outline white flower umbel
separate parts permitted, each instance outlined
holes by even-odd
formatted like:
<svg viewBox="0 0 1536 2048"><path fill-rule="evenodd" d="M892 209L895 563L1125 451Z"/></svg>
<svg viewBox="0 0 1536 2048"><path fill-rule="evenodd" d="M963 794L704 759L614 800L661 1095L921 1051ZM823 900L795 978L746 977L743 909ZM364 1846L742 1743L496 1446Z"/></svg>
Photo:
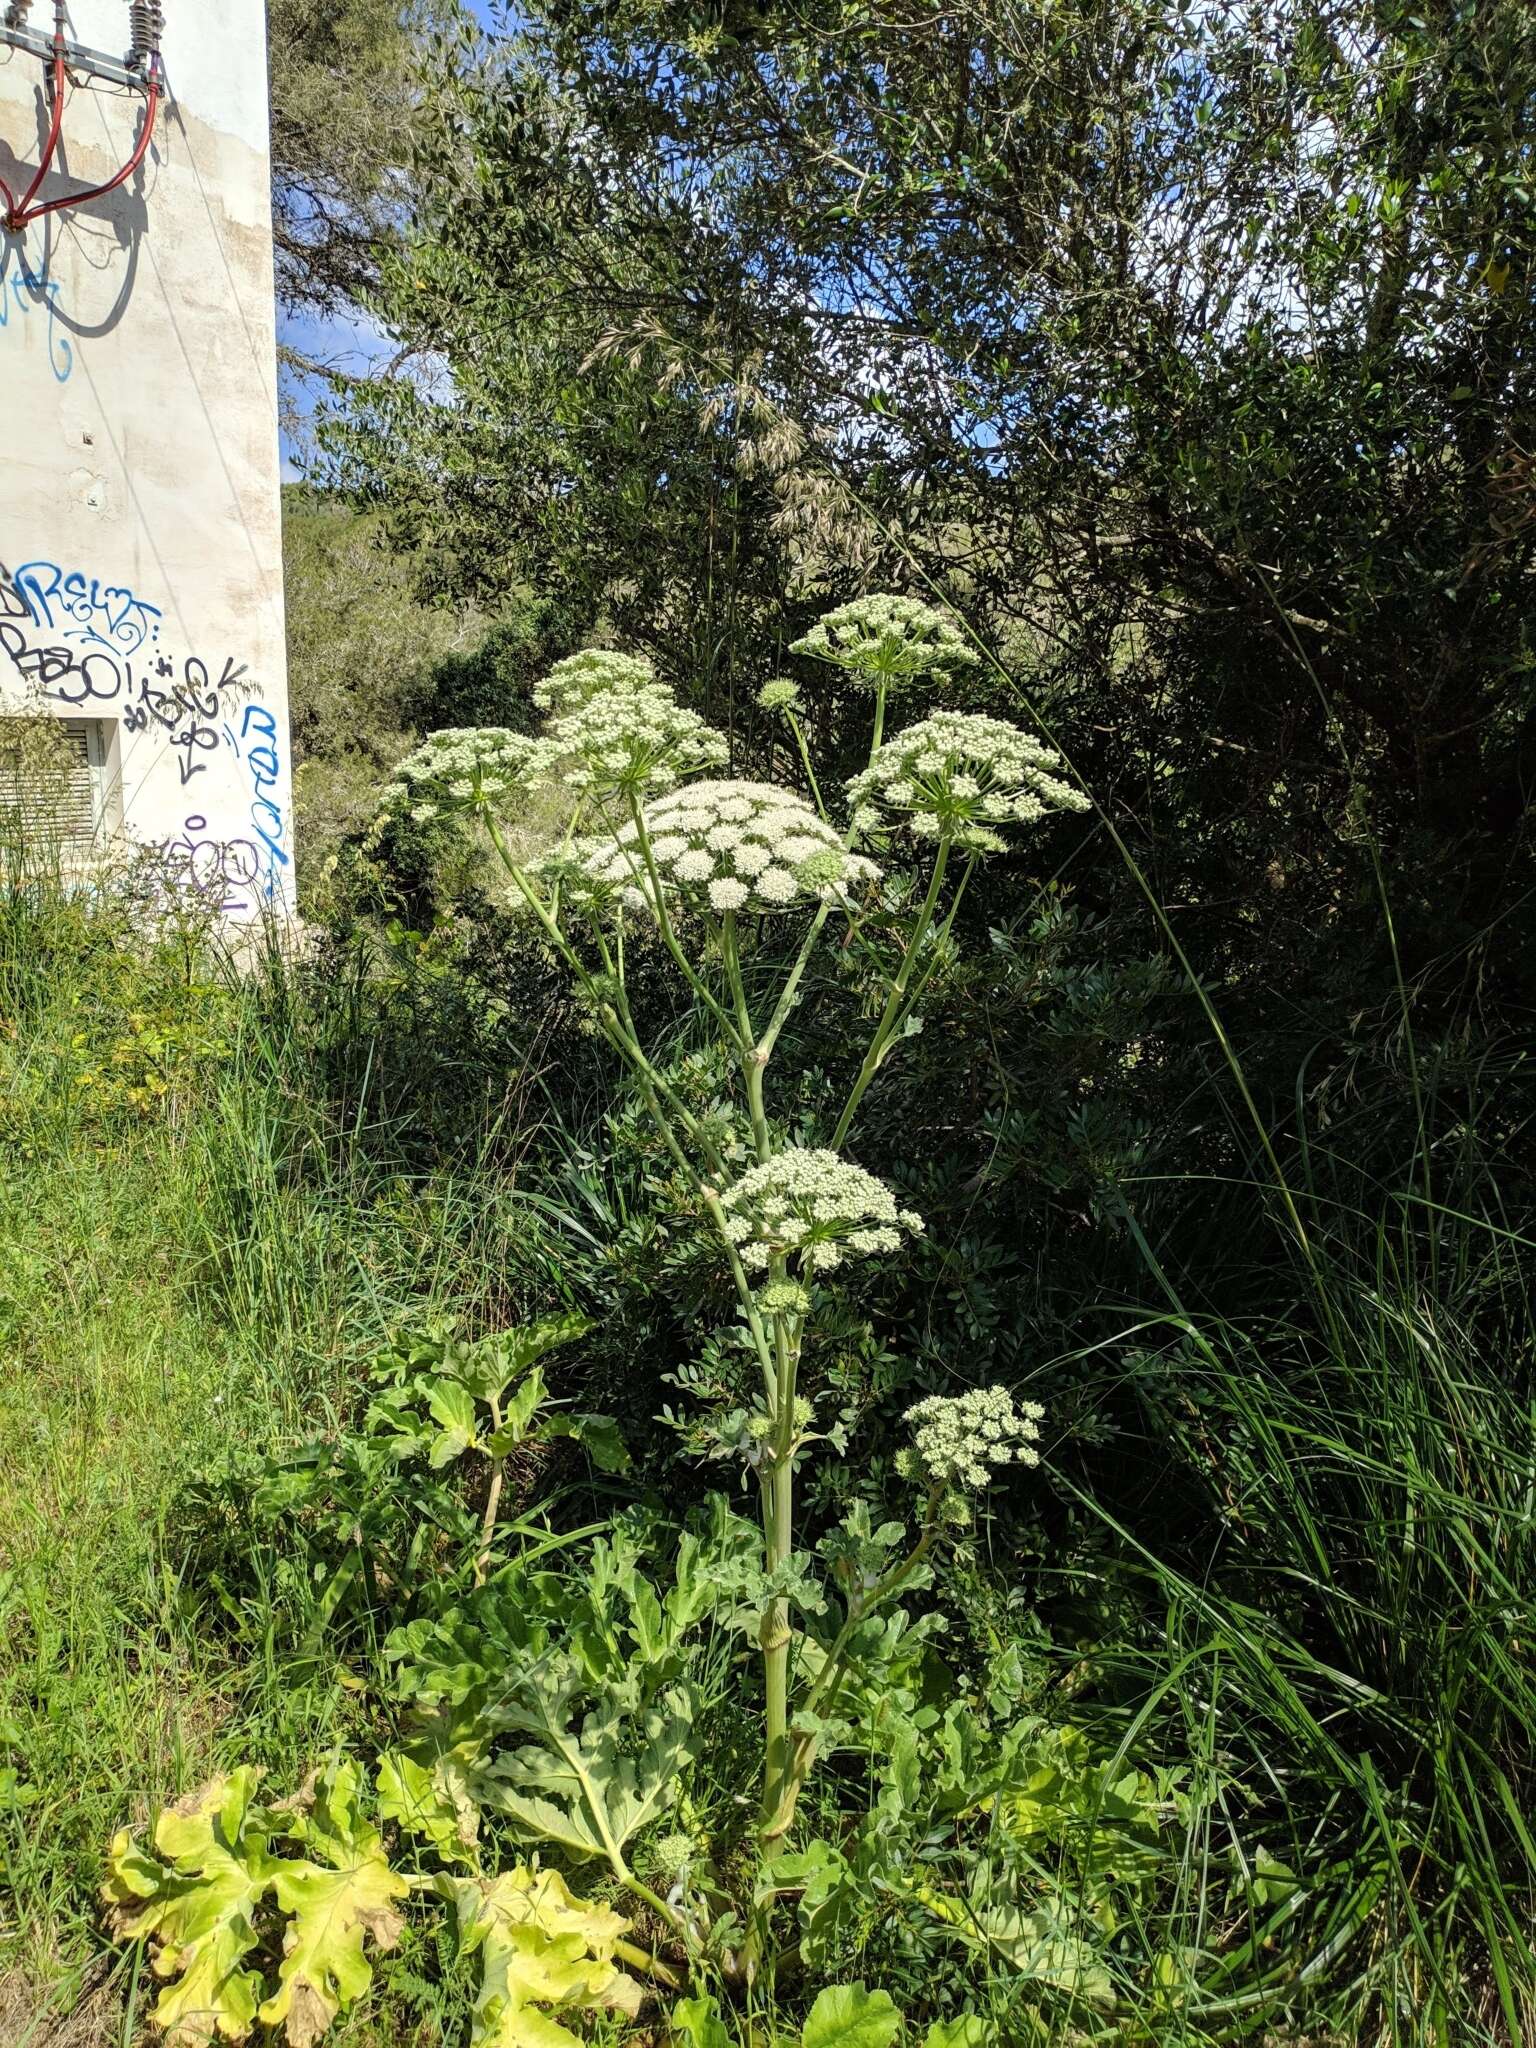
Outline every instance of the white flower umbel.
<svg viewBox="0 0 1536 2048"><path fill-rule="evenodd" d="M789 1148L745 1172L720 1198L727 1232L746 1271L764 1271L775 1253L793 1257L821 1272L833 1269L849 1257L899 1251L903 1232L920 1233L923 1221L915 1212L899 1209L893 1192L883 1183L830 1149Z"/></svg>
<svg viewBox="0 0 1536 2048"><path fill-rule="evenodd" d="M904 1418L914 1429L914 1450L902 1455L907 1467L917 1466L908 1476L925 1478L930 1484L980 1490L991 1482L992 1468L1015 1462L1031 1467L1038 1465L1039 1423L1045 1412L1038 1403L1015 1401L1007 1388L996 1384L955 1397L931 1396L910 1408Z"/></svg>
<svg viewBox="0 0 1536 2048"><path fill-rule="evenodd" d="M847 784L856 825L865 830L900 822L922 837L937 838L947 834L956 844L984 851L1000 851L1005 844L995 827L1034 822L1053 810L1089 810L1089 799L1061 778L1060 755L1012 724L984 715L939 711L879 746L868 768Z"/></svg>
<svg viewBox="0 0 1536 2048"><path fill-rule="evenodd" d="M644 830L662 889L718 914L781 911L806 902L838 901L856 886L879 879L875 863L849 851L840 836L799 796L778 786L747 781L710 780L691 784L644 806ZM637 828L630 822L611 839L580 850L581 864L598 888L630 887L649 899L654 892Z"/></svg>
<svg viewBox="0 0 1536 2048"><path fill-rule="evenodd" d="M600 693L612 689L639 689L655 682L653 666L647 658L606 649L584 649L556 663L531 692L534 703L544 710L559 714L568 712Z"/></svg>
<svg viewBox="0 0 1536 2048"><path fill-rule="evenodd" d="M541 744L503 728L450 728L435 733L398 764L365 843L375 844L389 823L408 816L418 823L464 813L481 806L499 806L518 789L526 786L537 767Z"/></svg>
<svg viewBox="0 0 1536 2048"><path fill-rule="evenodd" d="M641 798L673 787L683 776L723 764L729 753L727 739L696 714L680 706L665 686L654 684L604 688L553 723L531 770L539 780L557 776L573 789L601 800L617 796Z"/></svg>
<svg viewBox="0 0 1536 2048"><path fill-rule="evenodd" d="M792 651L843 667L853 680L871 687L899 687L925 675L943 673L974 664L978 658L946 616L919 601L886 593L859 598L826 614L804 637L792 644Z"/></svg>

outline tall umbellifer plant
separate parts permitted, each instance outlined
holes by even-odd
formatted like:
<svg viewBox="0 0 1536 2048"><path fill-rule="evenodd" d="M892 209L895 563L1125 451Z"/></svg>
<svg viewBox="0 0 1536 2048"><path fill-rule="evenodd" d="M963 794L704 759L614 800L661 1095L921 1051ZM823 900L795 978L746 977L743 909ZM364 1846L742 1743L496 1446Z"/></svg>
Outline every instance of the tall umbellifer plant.
<svg viewBox="0 0 1536 2048"><path fill-rule="evenodd" d="M977 863L1052 811L1088 808L1048 747L999 719L937 709L885 736L901 700L977 659L953 625L931 607L898 596L868 596L828 613L794 649L868 689L872 714L868 764L847 784L845 816L833 816L815 776L792 681L768 683L761 700L789 724L808 789L720 777L728 746L634 658L592 651L565 664L540 695L553 716L542 738L478 730L439 732L398 768L378 829L395 816L482 822L516 892L583 993L599 1029L629 1073L731 1276L759 1387L721 1426L754 1475L762 1504L763 1568L756 1628L766 1712L758 1841L765 1856L785 1837L863 1628L880 1607L916 1582L948 1504L1010 1459L1033 1463L1038 1412L996 1388L919 1404L907 1470L925 1497L917 1541L901 1555L889 1531L847 1531L835 1563L845 1619L831 1639L794 1658L795 1471L818 1438L800 1370L818 1283L850 1259L894 1256L923 1223L844 1151L859 1104L903 1032L938 961ZM916 888L894 897L902 944L845 1100L820 1146L785 1143L769 1100L773 1062L819 943L860 937L874 911L893 916L882 864L902 836L915 842L923 872ZM740 1070L739 1136L691 1108L646 1043L631 1006L626 957L639 928L654 934ZM511 857L503 827L528 795L554 784L568 792L571 825L558 849L526 865Z"/></svg>

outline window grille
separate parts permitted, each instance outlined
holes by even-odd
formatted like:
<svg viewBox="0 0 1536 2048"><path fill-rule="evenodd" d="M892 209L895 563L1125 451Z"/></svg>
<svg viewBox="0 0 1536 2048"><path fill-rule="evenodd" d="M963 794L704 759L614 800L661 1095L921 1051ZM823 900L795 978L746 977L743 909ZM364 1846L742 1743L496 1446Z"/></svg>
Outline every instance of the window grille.
<svg viewBox="0 0 1536 2048"><path fill-rule="evenodd" d="M110 753L108 729L100 720L6 719L7 731L0 730L0 828L9 840L48 844L74 853L94 846L107 820Z"/></svg>

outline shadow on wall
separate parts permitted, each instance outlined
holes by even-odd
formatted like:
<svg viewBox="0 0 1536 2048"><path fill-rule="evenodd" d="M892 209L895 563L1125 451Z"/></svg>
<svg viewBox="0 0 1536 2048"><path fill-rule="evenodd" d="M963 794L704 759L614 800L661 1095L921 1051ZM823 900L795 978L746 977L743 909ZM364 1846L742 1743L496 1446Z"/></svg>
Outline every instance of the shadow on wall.
<svg viewBox="0 0 1536 2048"><path fill-rule="evenodd" d="M70 174L68 121L61 131L38 199L70 202L65 212L48 214L19 230L0 229L0 349L10 329L14 340L30 319L46 323L48 358L57 382L67 382L75 369L75 343L107 335L118 326L133 298L142 241L148 225L148 183L165 159L153 140L129 182L108 192L96 192L94 180ZM58 253L66 238L73 247L70 269L104 275L116 256L125 256L110 303L90 318L65 296ZM22 161L9 141L0 137L0 176L13 191L24 192L47 152L53 110L41 83L34 94L35 145L30 163ZM170 118L169 99L161 102L160 119ZM69 104L79 106L82 92L76 90Z"/></svg>

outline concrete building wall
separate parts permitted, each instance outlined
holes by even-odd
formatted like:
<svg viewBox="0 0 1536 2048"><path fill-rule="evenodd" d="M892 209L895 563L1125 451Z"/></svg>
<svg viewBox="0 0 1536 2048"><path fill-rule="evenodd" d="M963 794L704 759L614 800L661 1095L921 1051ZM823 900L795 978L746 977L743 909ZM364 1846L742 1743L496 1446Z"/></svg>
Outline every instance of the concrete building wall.
<svg viewBox="0 0 1536 2048"><path fill-rule="evenodd" d="M88 720L104 750L104 827L164 848L239 917L291 901L292 815L282 601L264 0L165 0L164 68L168 91L144 167L118 192L0 237L0 712L39 706L70 721ZM40 201L107 180L130 155L144 109L141 96L80 79L65 104L62 152L37 197ZM50 112L40 60L0 44L0 177L24 187L37 163ZM71 0L73 40L122 57L130 42L127 0ZM52 0L32 0L29 27L52 32Z"/></svg>

